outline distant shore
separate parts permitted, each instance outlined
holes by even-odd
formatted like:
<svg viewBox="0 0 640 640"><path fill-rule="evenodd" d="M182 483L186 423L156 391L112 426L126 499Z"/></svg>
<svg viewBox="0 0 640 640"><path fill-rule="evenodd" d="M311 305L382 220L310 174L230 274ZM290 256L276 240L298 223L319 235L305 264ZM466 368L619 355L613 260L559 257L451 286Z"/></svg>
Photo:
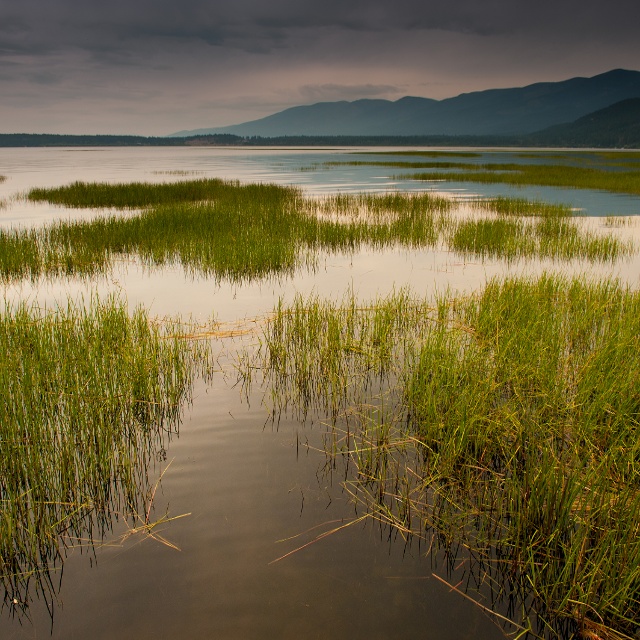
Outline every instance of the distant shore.
<svg viewBox="0 0 640 640"><path fill-rule="evenodd" d="M636 149L640 148L640 142L586 138L581 142L548 139L537 134L510 136L447 136L443 135L431 136L290 136L268 137L255 136L245 137L228 134L203 135L184 137L152 137L128 135L81 135L12 133L0 135L0 147L111 147L134 146L222 146L343 147L359 146L474 147L540 147L563 148Z"/></svg>

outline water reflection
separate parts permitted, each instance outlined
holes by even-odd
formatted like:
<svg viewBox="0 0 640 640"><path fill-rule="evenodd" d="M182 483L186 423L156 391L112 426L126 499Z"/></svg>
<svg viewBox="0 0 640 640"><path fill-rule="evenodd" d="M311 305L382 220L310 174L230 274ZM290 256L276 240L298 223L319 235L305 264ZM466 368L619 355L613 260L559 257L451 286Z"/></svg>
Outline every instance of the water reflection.
<svg viewBox="0 0 640 640"><path fill-rule="evenodd" d="M163 431L152 427L131 441L123 437L113 448L123 463L105 486L96 475L86 492L88 507L70 515L58 538L39 541L39 566L20 558L8 578L0 631L3 637L99 637L345 638L499 638L518 629L484 610L483 606L513 620L529 605L497 569L493 558L480 557L415 523L420 535L406 536L382 517L384 500L361 484L350 457L324 455L340 437L316 415L313 426L286 415L271 429L258 392L246 406L227 362L228 376L197 383L194 401L175 440L179 420ZM151 273L136 261L118 263L110 277L89 282L71 279L17 284L4 290L5 297L34 300L49 306L70 295L77 300L124 290L131 308L140 302L158 317L176 313L232 321L251 318L271 310L278 297L290 302L298 292L335 300L349 288L365 299L408 285L420 296L446 290L471 292L493 276L532 274L559 267L547 261L524 261L508 265L496 260L470 260L441 249L422 251L390 250L324 257L314 273L295 273L289 278L232 286L186 275L181 268L170 265ZM81 150L0 150L0 172L10 178L0 186L0 201L34 186L55 186L78 180L119 181L173 181L195 175L302 185L308 193L406 189L442 189L458 198L506 193L498 186L427 184L396 180L379 168L300 170L332 159L344 160L344 152L194 149L103 149ZM574 191L517 189L517 196L565 202L597 214L638 213L638 198ZM57 218L96 216L96 211L73 211L12 200L0 212L1 225L38 225ZM597 270L637 284L640 264L638 258ZM560 267L568 273L597 272L593 265L577 261ZM144 525L159 522L158 533L182 551L149 537ZM156 490L156 479L166 466L165 456L174 461ZM165 512L170 516L191 513L189 517L162 523ZM123 483L125 467L133 471L133 482ZM410 470L414 453L407 450L404 465ZM637 236L637 227L618 231ZM230 342L228 349L233 354L240 345ZM56 610L52 633L50 610Z"/></svg>

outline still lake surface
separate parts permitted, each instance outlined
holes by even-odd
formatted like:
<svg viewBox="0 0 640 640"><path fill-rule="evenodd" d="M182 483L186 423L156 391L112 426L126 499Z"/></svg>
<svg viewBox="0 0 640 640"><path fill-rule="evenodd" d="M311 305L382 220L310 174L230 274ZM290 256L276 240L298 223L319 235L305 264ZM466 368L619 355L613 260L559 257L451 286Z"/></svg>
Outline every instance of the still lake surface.
<svg viewBox="0 0 640 640"><path fill-rule="evenodd" d="M434 577L434 573L454 585L471 579L463 562L452 567L415 541L408 540L368 519L313 542L317 536L361 516L341 484L348 469L328 465L323 450L326 429L319 420L307 425L283 416L276 429L270 424L258 390L247 400L237 386L232 364L235 350L256 340L251 336L215 341L221 373L195 385L193 403L185 408L179 433L157 442L157 466L148 471L153 479L165 472L154 500L154 516L182 517L163 525L161 534L180 550L139 534L128 535L130 525L114 517L113 528L95 548L77 544L67 550L65 562L54 570L53 610L44 597L35 593L26 616L13 616L5 607L0 615L0 638L174 638L501 638L513 631ZM38 226L60 219L90 218L103 212L29 203L19 196L31 188L63 185L77 180L116 182L149 181L160 182L209 177L296 185L314 197L339 192L434 191L459 200L501 194L568 204L588 216L587 225L601 230L608 216L639 216L640 198L595 191L533 187L418 182L394 177L408 170L375 166L328 166L324 163L350 161L348 150L193 148L0 149L0 211L1 228ZM587 263L472 261L445 250L396 250L325 257L314 272L301 271L292 277L237 285L186 275L179 266L148 271L135 261L121 262L110 276L93 280L62 279L2 286L5 300L25 299L48 307L116 292L133 308L142 304L153 315L248 324L271 310L279 298L289 301L298 293L341 299L350 289L365 301L407 285L418 295L476 290L494 276L538 273L544 270L617 277L637 288L640 280L639 256L599 268ZM638 240L640 217L608 231ZM486 151L478 161L513 162L514 152ZM473 597L490 607L490 594L480 589ZM497 609L509 615L507 603Z"/></svg>

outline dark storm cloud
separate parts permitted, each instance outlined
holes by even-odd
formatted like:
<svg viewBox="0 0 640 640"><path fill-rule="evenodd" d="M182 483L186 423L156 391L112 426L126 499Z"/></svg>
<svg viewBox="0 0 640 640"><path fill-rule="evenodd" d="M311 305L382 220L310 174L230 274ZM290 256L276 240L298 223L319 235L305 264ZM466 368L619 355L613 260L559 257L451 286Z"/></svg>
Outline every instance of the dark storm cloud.
<svg viewBox="0 0 640 640"><path fill-rule="evenodd" d="M305 3L293 0L242 0L215 2L204 0L113 0L109 2L93 2L84 0L5 0L0 7L0 50L7 52L32 52L74 47L98 51L132 45L140 40L159 41L167 39L200 40L214 46L228 46L253 51L260 48L265 52L283 46L290 31L329 28L383 32L393 29L425 29L489 35L509 33L542 33L564 31L567 38L576 39L596 34L602 37L638 34L639 6L638 0L570 0L566 1L462 0L396 0L392 2L376 0L328 0Z"/></svg>

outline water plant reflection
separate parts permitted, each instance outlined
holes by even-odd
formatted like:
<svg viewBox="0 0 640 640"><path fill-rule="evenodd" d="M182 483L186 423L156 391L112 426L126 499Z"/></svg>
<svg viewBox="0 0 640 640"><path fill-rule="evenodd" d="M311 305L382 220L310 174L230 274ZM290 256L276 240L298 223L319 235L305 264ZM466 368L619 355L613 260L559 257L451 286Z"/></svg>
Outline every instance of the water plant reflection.
<svg viewBox="0 0 640 640"><path fill-rule="evenodd" d="M106 301L92 300L86 308L75 306L46 312L24 304L7 305L0 319L0 347L4 356L0 376L1 411L0 422L0 577L4 591L3 604L11 610L24 612L37 594L52 608L56 589L51 571L60 566L68 546L90 546L110 532L115 517L132 518L141 513L148 528L154 491L150 483L150 467L164 456L166 441L178 428L182 406L188 399L195 374L206 370L208 347L182 338L183 330L177 323L153 324L140 308L130 316L125 303L112 298Z"/></svg>
<svg viewBox="0 0 640 640"><path fill-rule="evenodd" d="M608 281L597 283L547 275L535 280L519 279L489 282L483 290L466 298L416 300L406 290L366 306L349 296L341 306L316 299L298 299L291 307L280 306L265 330L257 360L246 359L238 368L246 384L260 375L267 385L265 399L273 415L292 410L302 416L314 411L329 416L334 429L327 443L328 456L347 456L356 472L345 480L347 488L372 516L404 533L449 547L460 545L474 556L480 583L490 581L507 601L521 603L512 613L516 623L543 636L561 636L575 632L620 638L634 635L640 626L640 500L638 462L640 347L640 294Z"/></svg>

